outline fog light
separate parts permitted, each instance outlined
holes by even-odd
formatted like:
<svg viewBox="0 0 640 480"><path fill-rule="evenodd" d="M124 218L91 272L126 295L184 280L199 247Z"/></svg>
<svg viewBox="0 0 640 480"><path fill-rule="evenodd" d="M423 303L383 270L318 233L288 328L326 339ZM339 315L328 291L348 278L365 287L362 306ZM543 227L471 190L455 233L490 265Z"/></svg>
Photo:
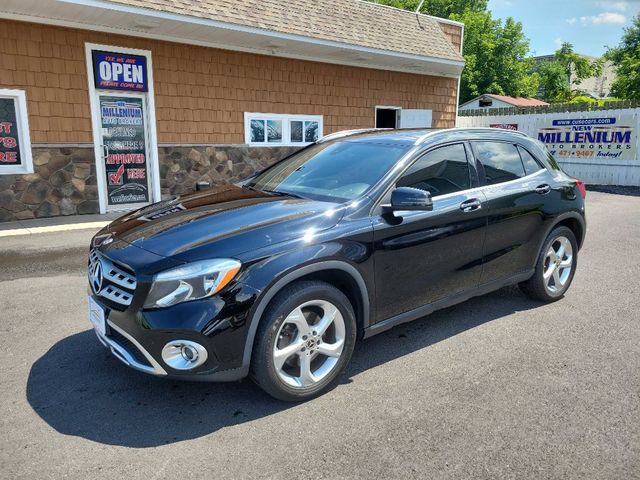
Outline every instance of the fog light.
<svg viewBox="0 0 640 480"><path fill-rule="evenodd" d="M193 369L203 364L206 360L208 356L207 351L203 346L195 342L186 340L175 340L166 344L162 351L162 360L170 367L177 370L188 370Z"/></svg>

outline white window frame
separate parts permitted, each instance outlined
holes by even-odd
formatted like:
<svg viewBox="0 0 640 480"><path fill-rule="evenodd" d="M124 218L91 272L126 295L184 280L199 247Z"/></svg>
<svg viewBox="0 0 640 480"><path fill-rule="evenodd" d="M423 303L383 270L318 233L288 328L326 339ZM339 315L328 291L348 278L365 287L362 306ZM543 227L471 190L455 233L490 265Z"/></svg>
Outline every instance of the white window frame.
<svg viewBox="0 0 640 480"><path fill-rule="evenodd" d="M249 112L244 112L244 121L245 143L250 146L268 147L291 146L305 146L314 142L291 142L290 121L314 121L318 123L318 141L323 137L323 115L287 114L280 114ZM252 120L277 120L282 121L282 142L268 142L265 129L265 140L262 142L252 142L250 124Z"/></svg>
<svg viewBox="0 0 640 480"><path fill-rule="evenodd" d="M0 168L0 175L7 174L29 174L34 172L32 156L32 150L28 120L26 95L24 90L10 89L0 89L0 98L8 98L13 100L16 112L16 126L17 130L16 134L19 144L19 150L21 161L21 165L6 165L2 164Z"/></svg>

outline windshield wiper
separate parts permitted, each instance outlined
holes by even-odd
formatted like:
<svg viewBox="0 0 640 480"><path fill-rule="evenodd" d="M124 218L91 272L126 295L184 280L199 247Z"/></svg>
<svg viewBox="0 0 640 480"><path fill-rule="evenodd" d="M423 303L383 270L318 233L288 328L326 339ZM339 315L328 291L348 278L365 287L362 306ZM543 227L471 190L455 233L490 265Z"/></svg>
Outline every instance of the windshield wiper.
<svg viewBox="0 0 640 480"><path fill-rule="evenodd" d="M302 196L297 194L284 191L272 190L260 190L266 193L273 194L279 196L287 196L300 199L304 199L306 198Z"/></svg>
<svg viewBox="0 0 640 480"><path fill-rule="evenodd" d="M278 196L287 196L300 199L306 199L306 198L298 194L283 191L273 190L259 189L250 185L246 184L241 187L257 192L261 192Z"/></svg>

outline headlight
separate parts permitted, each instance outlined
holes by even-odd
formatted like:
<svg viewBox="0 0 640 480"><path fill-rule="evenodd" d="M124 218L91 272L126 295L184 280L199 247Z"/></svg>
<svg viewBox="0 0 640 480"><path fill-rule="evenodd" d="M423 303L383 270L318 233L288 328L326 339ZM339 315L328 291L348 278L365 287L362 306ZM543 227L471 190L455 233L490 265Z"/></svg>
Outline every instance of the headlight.
<svg viewBox="0 0 640 480"><path fill-rule="evenodd" d="M143 308L159 308L168 307L186 301L195 300L214 295L227 285L236 275L240 269L241 265L239 261L231 259L215 259L192 263L162 272L154 276L152 286Z"/></svg>

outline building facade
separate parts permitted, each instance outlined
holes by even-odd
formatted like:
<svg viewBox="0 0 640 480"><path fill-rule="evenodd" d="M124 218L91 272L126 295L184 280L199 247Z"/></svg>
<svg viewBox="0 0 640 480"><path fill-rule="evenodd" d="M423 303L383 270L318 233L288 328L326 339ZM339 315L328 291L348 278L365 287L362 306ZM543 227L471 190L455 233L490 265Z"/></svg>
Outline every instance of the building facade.
<svg viewBox="0 0 640 480"><path fill-rule="evenodd" d="M329 133L346 129L374 127L453 127L455 122L461 60L462 25L356 0L307 2L262 1L241 3L246 9L225 1L183 2L186 8L176 9L173 2L161 0L100 1L6 0L0 8L0 130L0 221L124 210L193 190L197 180L215 184L240 180Z"/></svg>

